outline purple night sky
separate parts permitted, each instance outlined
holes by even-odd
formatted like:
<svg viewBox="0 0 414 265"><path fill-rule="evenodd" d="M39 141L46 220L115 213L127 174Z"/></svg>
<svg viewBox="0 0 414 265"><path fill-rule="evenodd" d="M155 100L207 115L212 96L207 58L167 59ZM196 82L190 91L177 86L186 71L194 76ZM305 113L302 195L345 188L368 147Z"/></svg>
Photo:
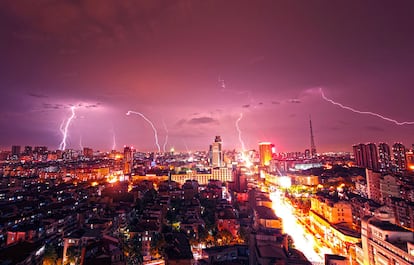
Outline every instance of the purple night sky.
<svg viewBox="0 0 414 265"><path fill-rule="evenodd" d="M62 138L59 127L71 114L70 106L77 106L76 115L69 127L68 148L78 149L81 145L103 150L130 145L142 151L156 150L153 131L149 123L137 115L125 115L128 110L141 112L154 123L162 149L168 129L168 149L174 146L176 150L206 150L216 135L221 135L224 149L241 149L235 124L242 112L244 117L239 124L247 148L257 148L257 143L264 140L273 142L279 151L302 151L310 146L309 127L309 114L312 118L317 151L350 151L352 144L361 142L400 141L409 146L414 142L414 125L399 125L368 115L357 114L329 103L321 97L320 87L328 98L359 110L376 112L398 121L414 121L412 113L414 93L414 1L337 1L333 0L261 1L208 1L204 0L178 1L118 1L96 0L74 1L50 0L2 0L0 4L0 112L0 148L9 149L11 145L46 145L51 149L58 148Z"/></svg>

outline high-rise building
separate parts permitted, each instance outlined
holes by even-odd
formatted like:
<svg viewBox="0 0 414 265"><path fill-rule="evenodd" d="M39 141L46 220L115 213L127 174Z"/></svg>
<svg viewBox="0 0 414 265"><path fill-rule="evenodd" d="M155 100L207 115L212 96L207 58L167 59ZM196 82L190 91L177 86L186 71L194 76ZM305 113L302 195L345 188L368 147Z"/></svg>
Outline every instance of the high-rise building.
<svg viewBox="0 0 414 265"><path fill-rule="evenodd" d="M411 151L406 152L406 169L411 172L414 172L414 152L413 150L409 150Z"/></svg>
<svg viewBox="0 0 414 265"><path fill-rule="evenodd" d="M372 171L373 170L367 169L366 170L367 194L368 198L378 203L381 203L382 199L380 187L381 179L381 173Z"/></svg>
<svg viewBox="0 0 414 265"><path fill-rule="evenodd" d="M389 172L391 168L391 153L389 145L385 143L379 143L378 147L379 159L379 171L384 172Z"/></svg>
<svg viewBox="0 0 414 265"><path fill-rule="evenodd" d="M273 144L269 142L260 142L259 145L260 164L262 166L269 166L272 158L272 152Z"/></svg>
<svg viewBox="0 0 414 265"><path fill-rule="evenodd" d="M11 154L12 156L16 156L18 157L20 155L21 151L21 146L15 145L13 145L11 149Z"/></svg>
<svg viewBox="0 0 414 265"><path fill-rule="evenodd" d="M395 171L400 173L406 170L406 166L407 166L406 162L406 158L405 153L406 155L406 150L405 146L401 143L395 143L393 146L392 150L393 152L393 157L394 161Z"/></svg>
<svg viewBox="0 0 414 265"><path fill-rule="evenodd" d="M35 146L34 149L34 153L36 153L42 155L46 153L47 151L47 147L45 146Z"/></svg>
<svg viewBox="0 0 414 265"><path fill-rule="evenodd" d="M224 166L223 165L223 158L222 145L222 141L220 136L216 136L214 141L210 147L210 163L213 168L220 167Z"/></svg>
<svg viewBox="0 0 414 265"><path fill-rule="evenodd" d="M124 169L123 171L124 175L130 175L132 170L133 158L132 150L131 147L127 146L125 146L124 149Z"/></svg>
<svg viewBox="0 0 414 265"><path fill-rule="evenodd" d="M353 146L353 151L356 163L359 167L365 167L366 169L368 162L367 153L365 144L359 144Z"/></svg>
<svg viewBox="0 0 414 265"><path fill-rule="evenodd" d="M33 152L32 146L25 146L24 150L24 154L30 156L34 153Z"/></svg>
<svg viewBox="0 0 414 265"><path fill-rule="evenodd" d="M366 145L367 157L367 168L377 171L379 170L378 155L377 146L373 143L369 143Z"/></svg>
<svg viewBox="0 0 414 265"><path fill-rule="evenodd" d="M83 156L87 158L93 158L93 149L86 147L84 147L83 150Z"/></svg>
<svg viewBox="0 0 414 265"><path fill-rule="evenodd" d="M356 145L353 146L353 149L355 160L358 166L374 170L374 171L378 171L379 169L378 157L378 153L376 145L374 143L362 144L363 143Z"/></svg>

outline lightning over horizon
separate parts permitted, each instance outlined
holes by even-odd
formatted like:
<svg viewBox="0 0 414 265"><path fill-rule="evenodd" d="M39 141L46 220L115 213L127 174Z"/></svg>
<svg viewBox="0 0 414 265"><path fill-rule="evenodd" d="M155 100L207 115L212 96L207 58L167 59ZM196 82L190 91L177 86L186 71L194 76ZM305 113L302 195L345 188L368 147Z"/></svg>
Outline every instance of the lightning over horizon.
<svg viewBox="0 0 414 265"><path fill-rule="evenodd" d="M242 151L243 152L245 152L246 148L245 150L245 145L243 140L242 139L242 135L241 137L242 133L241 130L239 126L239 122L241 121L243 117L243 112L242 114L241 112L239 117L236 121L235 125L238 132L238 138L241 145Z"/></svg>
<svg viewBox="0 0 414 265"><path fill-rule="evenodd" d="M82 137L80 134L79 142L79 146L82 151L84 148L82 141Z"/></svg>
<svg viewBox="0 0 414 265"><path fill-rule="evenodd" d="M116 150L116 137L115 132L116 131L112 130L112 143L113 141L112 146L112 150Z"/></svg>
<svg viewBox="0 0 414 265"><path fill-rule="evenodd" d="M355 113L361 114L374 116L383 120L394 123L395 124L400 126L405 125L414 125L414 121L403 121L401 122L396 120L382 115L374 112L368 111L361 111L348 106L346 106L331 99L325 96L324 92L323 92L322 88L319 88L319 92L320 92L322 98L326 101L332 104L340 107L347 110L351 111Z"/></svg>
<svg viewBox="0 0 414 265"><path fill-rule="evenodd" d="M165 141L163 145L163 152L166 152L166 146L168 142L168 136L169 132L164 120L162 120L163 126L166 132Z"/></svg>
<svg viewBox="0 0 414 265"><path fill-rule="evenodd" d="M145 121L149 123L152 128L154 132L155 143L158 149L158 152L161 152L161 149L158 140L158 133L153 123L143 114L139 112L129 110L129 111L125 114L129 116L131 113L134 114L141 116Z"/></svg>
<svg viewBox="0 0 414 265"><path fill-rule="evenodd" d="M68 131L70 124L75 117L75 111L76 107L74 106L73 106L69 109L71 109L71 115L66 121L66 123L64 119L62 122L60 129L61 132L63 137L61 142L59 146L59 149L63 151L66 149L66 142L68 135Z"/></svg>

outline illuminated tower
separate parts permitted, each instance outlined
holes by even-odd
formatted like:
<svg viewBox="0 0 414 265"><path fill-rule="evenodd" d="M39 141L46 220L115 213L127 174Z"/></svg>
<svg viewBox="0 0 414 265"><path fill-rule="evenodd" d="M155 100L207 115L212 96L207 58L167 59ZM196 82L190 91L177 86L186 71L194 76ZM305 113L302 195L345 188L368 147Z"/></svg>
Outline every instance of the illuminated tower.
<svg viewBox="0 0 414 265"><path fill-rule="evenodd" d="M317 153L316 150L316 146L314 141L314 137L312 124L311 117L309 117L310 119L309 118L310 126L310 136L311 140L310 138L311 144L311 157L314 158L315 158Z"/></svg>
<svg viewBox="0 0 414 265"><path fill-rule="evenodd" d="M133 159L132 158L132 151L131 147L127 146L125 146L124 149L124 169L123 171L124 175L130 175L131 173Z"/></svg>
<svg viewBox="0 0 414 265"><path fill-rule="evenodd" d="M210 147L210 156L211 166L214 168L223 166L223 162L222 145L222 141L220 136L216 136L215 139L215 140Z"/></svg>
<svg viewBox="0 0 414 265"><path fill-rule="evenodd" d="M382 172L389 172L391 168L391 153L389 145L385 143L379 143L378 147L379 159L379 170Z"/></svg>
<svg viewBox="0 0 414 265"><path fill-rule="evenodd" d="M406 150L405 146L401 143L395 143L393 146L392 150L393 152L394 163L396 172L402 172L406 170L406 155L405 157Z"/></svg>
<svg viewBox="0 0 414 265"><path fill-rule="evenodd" d="M414 152L413 150L409 150L411 151L406 152L407 170L411 172L414 172Z"/></svg>
<svg viewBox="0 0 414 265"><path fill-rule="evenodd" d="M262 166L269 166L272 158L272 152L273 144L272 144L269 142L260 142L259 145L260 164Z"/></svg>

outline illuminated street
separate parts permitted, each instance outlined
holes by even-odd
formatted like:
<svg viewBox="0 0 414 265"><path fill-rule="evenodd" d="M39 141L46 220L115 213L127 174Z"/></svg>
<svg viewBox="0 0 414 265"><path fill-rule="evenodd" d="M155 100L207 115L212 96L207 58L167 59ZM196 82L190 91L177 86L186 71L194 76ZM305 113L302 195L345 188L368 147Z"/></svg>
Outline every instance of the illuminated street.
<svg viewBox="0 0 414 265"><path fill-rule="evenodd" d="M324 259L324 254L331 253L328 248L322 247L324 251L321 251L319 246L315 243L315 239L312 234L308 233L305 228L299 222L297 218L294 214L292 206L284 202L279 191L270 193L270 198L273 203L272 207L276 214L283 219L283 226L284 232L290 235L294 241L295 246L298 250L302 251L307 258L314 264L319 264L323 263Z"/></svg>

